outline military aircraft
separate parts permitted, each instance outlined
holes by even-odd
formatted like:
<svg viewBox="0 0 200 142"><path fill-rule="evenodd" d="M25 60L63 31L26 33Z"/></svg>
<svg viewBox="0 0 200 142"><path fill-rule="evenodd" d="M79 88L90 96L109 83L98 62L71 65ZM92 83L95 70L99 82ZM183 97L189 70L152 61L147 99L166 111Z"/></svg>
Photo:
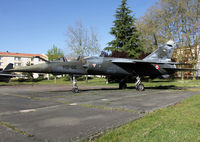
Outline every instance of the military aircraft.
<svg viewBox="0 0 200 142"><path fill-rule="evenodd" d="M101 57L91 57L79 58L73 61L68 61L63 58L61 58L58 60L51 62L43 59L45 63L24 67L9 70L9 71L20 72L28 72L41 73L64 74L68 74L72 76L73 83L73 87L72 92L79 92L75 77L78 75L97 75L116 76L121 78L121 81L119 83L119 88L121 89L126 88L126 79L131 76L135 76L137 81L135 82L136 90L142 91L145 89L142 83L140 78L144 76L148 76L151 78L161 77L165 78L169 77L169 75L174 73L174 72L182 70L175 67L180 63L172 62L171 59L176 44L170 40L165 45L160 47L148 56L142 60L128 59L121 58Z"/></svg>
<svg viewBox="0 0 200 142"><path fill-rule="evenodd" d="M13 69L13 64L11 63L9 63L5 68L4 70L0 71L0 82L4 82L8 83L11 78L14 77L20 77L22 76L11 74L11 73L6 71L6 70Z"/></svg>

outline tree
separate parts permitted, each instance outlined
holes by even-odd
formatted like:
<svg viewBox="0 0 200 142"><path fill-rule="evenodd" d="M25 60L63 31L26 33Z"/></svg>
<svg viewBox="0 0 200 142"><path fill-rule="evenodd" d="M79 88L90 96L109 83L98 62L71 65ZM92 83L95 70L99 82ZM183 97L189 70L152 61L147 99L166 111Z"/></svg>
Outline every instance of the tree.
<svg viewBox="0 0 200 142"><path fill-rule="evenodd" d="M71 48L72 51L75 56L89 56L98 55L100 52L100 45L98 40L98 36L97 35L92 28L89 30L83 26L84 25L80 22L76 22L73 28L72 26L68 27L67 35L68 37L67 44L68 42L68 47ZM86 74L86 83L88 83L88 77Z"/></svg>
<svg viewBox="0 0 200 142"><path fill-rule="evenodd" d="M122 0L121 4L119 8L117 8L115 16L116 20L112 22L114 23L114 25L111 29L111 30L110 34L114 36L114 40L108 43L108 47L107 47L104 49L113 52L124 52L128 54L130 58L131 57L134 58L138 58L143 51L141 39L140 41L140 35L136 28L135 23L135 18L132 16L131 15L132 11L127 6L127 0Z"/></svg>
<svg viewBox="0 0 200 142"><path fill-rule="evenodd" d="M76 22L74 26L75 27L70 26L67 31L68 41L67 39L68 47L73 51L72 55L73 54L80 56L89 56L96 55L100 53L100 46L97 35L92 28L89 30L83 26L81 22Z"/></svg>
<svg viewBox="0 0 200 142"><path fill-rule="evenodd" d="M22 75L23 75L29 79L33 79L33 73L23 72ZM28 62L27 61L26 66L31 66L31 64L32 63Z"/></svg>
<svg viewBox="0 0 200 142"><path fill-rule="evenodd" d="M198 45L200 41L199 36L200 30L199 25L200 27L200 1L198 0L160 0L146 12L145 16L141 17L137 22L137 27L142 34L143 35L142 37L144 41L146 41L145 45L147 45L146 48L156 48L156 45L161 44L163 44L168 40L172 39L182 47L191 47L191 45ZM191 57L195 59L197 55L197 53L194 54L193 55L191 51ZM150 49L145 49L148 50Z"/></svg>
<svg viewBox="0 0 200 142"><path fill-rule="evenodd" d="M63 56L64 56L64 55L63 51L59 48L57 46L53 45L51 49L49 49L47 55L49 60L52 61Z"/></svg>
<svg viewBox="0 0 200 142"><path fill-rule="evenodd" d="M63 56L64 56L64 55L63 51L59 48L57 46L53 45L51 49L49 49L47 54L49 61L52 61ZM55 77L55 84L56 82L56 75Z"/></svg>
<svg viewBox="0 0 200 142"><path fill-rule="evenodd" d="M171 39L175 41L179 46L183 53L179 53L177 60L179 62L186 62L195 65L197 61L197 57L198 53L197 45L199 45L200 41L200 13L200 0L161 0L148 10L146 14L137 21L137 26L139 30L142 34L142 37L145 42L145 51L147 52L157 47L158 44L162 44ZM188 55L188 48L189 50L189 58L185 56L186 50Z"/></svg>

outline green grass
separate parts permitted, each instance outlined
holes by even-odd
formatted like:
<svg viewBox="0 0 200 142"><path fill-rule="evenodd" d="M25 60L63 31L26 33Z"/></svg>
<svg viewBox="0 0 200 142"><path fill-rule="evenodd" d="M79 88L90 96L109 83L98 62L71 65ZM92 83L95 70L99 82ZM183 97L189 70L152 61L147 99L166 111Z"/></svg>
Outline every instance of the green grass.
<svg viewBox="0 0 200 142"><path fill-rule="evenodd" d="M33 135L29 134L24 131L19 129L12 125L8 123L0 121L0 125L3 126L4 126L11 129L16 132L19 133L23 134L25 136L29 137L33 137Z"/></svg>
<svg viewBox="0 0 200 142"><path fill-rule="evenodd" d="M199 87L200 85L200 80L193 80L189 79L191 80L176 80L172 81L162 80L155 80L152 82L144 82L144 85L147 87L154 87L165 86L169 86L184 87Z"/></svg>
<svg viewBox="0 0 200 142"><path fill-rule="evenodd" d="M200 141L200 94L198 94L186 100L182 103L171 107L155 111L155 112L147 114L147 115L140 119L129 123L121 127L111 131L104 135L98 139L96 139L96 142L162 142L195 142Z"/></svg>
<svg viewBox="0 0 200 142"><path fill-rule="evenodd" d="M163 86L167 87L167 86L184 87L199 87L200 85L200 80L183 80L185 81L179 80L170 81L166 80L161 80L157 79L150 82L142 82L145 86L146 87L158 87ZM85 83L85 81L77 81L78 85L94 86L96 85L113 86L118 86L118 83L114 83L106 84L106 79L102 78L94 78L90 80L88 80L88 83ZM32 82L28 81L24 82L20 82L15 80L12 80L8 83L6 83L0 82L0 85L16 85L31 84L36 85L34 84L42 85L55 84L54 80L45 80ZM56 84L58 85L62 85L62 84L66 85L70 85L72 84L71 81L66 81L62 78L58 79L57 78ZM128 86L134 87L135 86L134 83L128 83Z"/></svg>
<svg viewBox="0 0 200 142"><path fill-rule="evenodd" d="M48 80L36 81L32 81L34 82L28 81L20 82L16 80L12 80L8 83L0 82L0 85L18 85L33 84L44 85L53 84L62 85L62 84L66 85L70 85L72 84L71 81L66 81L62 78L58 79L56 81L56 84L54 80ZM77 81L78 85L93 85L91 86L100 85L106 85L106 80L103 78L95 78L87 81L89 82L87 83L84 82L86 81ZM111 85L119 85L116 83L112 84L108 84Z"/></svg>

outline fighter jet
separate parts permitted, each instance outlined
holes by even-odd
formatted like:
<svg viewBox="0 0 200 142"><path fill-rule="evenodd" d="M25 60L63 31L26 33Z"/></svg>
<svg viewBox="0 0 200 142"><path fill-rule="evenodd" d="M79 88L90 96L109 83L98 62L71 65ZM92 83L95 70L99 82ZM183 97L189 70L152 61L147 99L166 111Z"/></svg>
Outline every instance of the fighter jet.
<svg viewBox="0 0 200 142"><path fill-rule="evenodd" d="M19 77L19 75L11 74L11 73L6 71L6 70L13 69L13 64L11 63L9 63L5 68L4 70L0 71L0 82L4 82L8 83L11 78L14 77Z"/></svg>
<svg viewBox="0 0 200 142"><path fill-rule="evenodd" d="M142 60L130 59L121 58L101 57L91 57L79 58L73 61L68 61L63 58L56 61L51 62L43 59L45 63L24 67L9 70L9 71L18 72L44 73L61 74L68 74L72 76L73 83L73 87L72 92L79 92L75 77L78 75L95 75L116 76L121 78L119 84L120 89L126 88L126 79L135 76L136 80L135 85L137 90L142 91L146 88L144 86L141 82L141 77L145 76L149 76L151 78L161 77L165 78L169 77L169 75L181 70L175 67L180 63L172 62L171 59L176 44L170 40L165 45L160 47L148 56Z"/></svg>

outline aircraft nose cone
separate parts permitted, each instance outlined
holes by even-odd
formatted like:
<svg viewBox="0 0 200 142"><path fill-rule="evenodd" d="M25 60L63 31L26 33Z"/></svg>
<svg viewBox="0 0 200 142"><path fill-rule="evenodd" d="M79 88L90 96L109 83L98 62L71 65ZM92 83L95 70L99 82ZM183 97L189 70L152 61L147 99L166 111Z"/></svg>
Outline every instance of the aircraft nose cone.
<svg viewBox="0 0 200 142"><path fill-rule="evenodd" d="M39 64L37 65L28 66L22 67L17 67L13 69L9 70L11 71L16 72L39 72L37 73L44 72L46 70L47 70L48 65L46 64Z"/></svg>

